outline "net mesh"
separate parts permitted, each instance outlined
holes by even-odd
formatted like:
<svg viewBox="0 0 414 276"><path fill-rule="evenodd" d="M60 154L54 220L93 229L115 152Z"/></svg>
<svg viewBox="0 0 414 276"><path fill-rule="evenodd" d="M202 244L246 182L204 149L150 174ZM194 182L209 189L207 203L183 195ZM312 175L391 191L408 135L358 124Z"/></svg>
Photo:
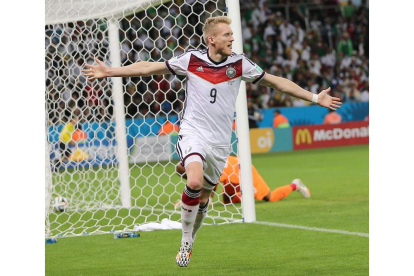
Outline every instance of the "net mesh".
<svg viewBox="0 0 414 276"><path fill-rule="evenodd" d="M168 121L177 125L185 97L185 79L174 75L122 78L131 198L131 208L122 208L118 173L117 146L115 126L115 115L111 79L89 82L82 76L81 71L86 63L93 64L95 56L111 65L108 32L109 19L115 18L118 24L121 62L123 66L140 61L164 61L193 48L200 49L205 47L202 40L202 23L208 16L225 15L225 4L223 0L207 1L84 1L46 1L45 58L47 150L46 187L46 236L70 236L130 229L147 222L159 222L164 218L180 221L180 213L176 203L181 197L185 182L174 170L179 158L173 149L178 137L174 133L159 136L160 128ZM223 223L241 220L242 214L240 205L224 204L221 199L222 187L217 188L205 223ZM233 133L233 152L237 153L237 139ZM53 200L59 196L64 199Z"/></svg>

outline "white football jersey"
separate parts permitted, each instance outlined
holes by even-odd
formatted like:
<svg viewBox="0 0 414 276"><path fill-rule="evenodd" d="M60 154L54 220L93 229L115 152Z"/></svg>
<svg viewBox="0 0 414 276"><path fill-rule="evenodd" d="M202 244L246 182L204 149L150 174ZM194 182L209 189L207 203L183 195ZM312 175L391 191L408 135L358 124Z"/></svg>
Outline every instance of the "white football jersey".
<svg viewBox="0 0 414 276"><path fill-rule="evenodd" d="M265 73L258 65L247 58L243 55L234 53L219 63L214 61L209 57L207 50L192 50L166 61L166 66L173 75L186 75L186 96L183 109L181 114L180 135L193 134L212 146L218 146L229 147L231 140L232 127L234 116L236 99L240 86L241 80L255 83L259 81L263 78Z"/></svg>

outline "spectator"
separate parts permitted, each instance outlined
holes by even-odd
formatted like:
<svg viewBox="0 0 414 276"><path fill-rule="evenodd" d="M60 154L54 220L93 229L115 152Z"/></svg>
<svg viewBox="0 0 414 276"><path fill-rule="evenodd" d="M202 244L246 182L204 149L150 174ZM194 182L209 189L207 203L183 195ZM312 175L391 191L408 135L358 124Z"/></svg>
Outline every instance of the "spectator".
<svg viewBox="0 0 414 276"><path fill-rule="evenodd" d="M363 92L361 94L361 102L369 102L369 86L368 82L364 88L363 86Z"/></svg>
<svg viewBox="0 0 414 276"><path fill-rule="evenodd" d="M311 48L308 44L307 40L302 41L301 50L300 58L306 62L310 60L311 54Z"/></svg>
<svg viewBox="0 0 414 276"><path fill-rule="evenodd" d="M338 124L342 122L342 118L336 111L329 109L329 113L325 116L323 124Z"/></svg>
<svg viewBox="0 0 414 276"><path fill-rule="evenodd" d="M281 35L281 39L285 45L290 46L292 37L295 33L295 29L293 25L288 22L289 21L285 19L281 25L279 26L279 30Z"/></svg>
<svg viewBox="0 0 414 276"><path fill-rule="evenodd" d="M339 53L338 54L338 62L340 65L340 67L343 71L345 68L345 70L349 68L352 62L352 58L349 56L343 54L345 53L341 52Z"/></svg>
<svg viewBox="0 0 414 276"><path fill-rule="evenodd" d="M267 109L268 107L268 102L271 96L270 95L269 91L270 89L264 86L260 86L260 97L261 107Z"/></svg>
<svg viewBox="0 0 414 276"><path fill-rule="evenodd" d="M347 102L360 102L361 100L361 94L360 90L357 89L357 83L356 81L352 81L350 85L350 88L347 94Z"/></svg>
<svg viewBox="0 0 414 276"><path fill-rule="evenodd" d="M353 52L353 45L348 33L346 32L345 31L342 35L342 39L339 42L337 47L338 53L338 54L341 53L345 56L349 56L348 57L352 56Z"/></svg>
<svg viewBox="0 0 414 276"><path fill-rule="evenodd" d="M307 83L307 90L311 91L312 93L317 94L319 90L319 84L315 82L313 78L310 78Z"/></svg>
<svg viewBox="0 0 414 276"><path fill-rule="evenodd" d="M343 102L346 102L347 98L346 94L345 93L342 88L342 85L341 84L337 84L334 91L333 92L335 96L336 97L341 98Z"/></svg>
<svg viewBox="0 0 414 276"><path fill-rule="evenodd" d="M260 8L259 4L256 4L256 6L251 14L251 22L252 22L255 29L257 29L259 25L263 24L264 23L266 19L266 15L263 9L261 8Z"/></svg>
<svg viewBox="0 0 414 276"><path fill-rule="evenodd" d="M331 17L327 17L321 31L321 38L322 36L324 43L330 46L328 47L333 47L333 37L335 37L334 29L332 25L332 19Z"/></svg>
<svg viewBox="0 0 414 276"><path fill-rule="evenodd" d="M82 132L82 128L78 121L77 117L73 116L64 126L60 132L59 136L58 147L60 155L60 159L55 159L54 165L54 169L56 172L61 168L62 164L68 162L71 156L72 152L71 147L75 147L77 144L77 142L86 139L86 134Z"/></svg>
<svg viewBox="0 0 414 276"><path fill-rule="evenodd" d="M270 73L274 75L279 75L277 76L281 75L281 72L278 64L276 60L275 60L269 70L269 74Z"/></svg>
<svg viewBox="0 0 414 276"><path fill-rule="evenodd" d="M336 22L335 27L337 33L337 37L336 40L339 41L342 36L342 33L346 32L348 28L348 24L347 23L344 19L343 17L338 17Z"/></svg>
<svg viewBox="0 0 414 276"><path fill-rule="evenodd" d="M279 10L278 12L277 10L275 20L277 28L278 27L282 24L283 21L282 14Z"/></svg>
<svg viewBox="0 0 414 276"><path fill-rule="evenodd" d="M296 107L302 107L307 106L307 103L304 101L298 98L294 97L292 103L293 106Z"/></svg>
<svg viewBox="0 0 414 276"><path fill-rule="evenodd" d="M273 74L306 84L312 77L317 85L321 84L322 79L316 77L324 72L325 67L333 68L332 75L328 73L334 93L347 92L350 101L366 101L368 94L363 88L362 82L369 81L369 10L366 5L353 5L351 1L344 6L339 14L327 5L337 5L335 0L316 1L306 20L303 16L313 1L301 1L297 7L268 7L283 2L277 1L262 0L252 2L246 1L241 3L244 46L246 54L250 52L252 60ZM47 109L51 124L59 124L68 119L61 115L68 112L68 105L60 102L63 98L67 103L73 98L76 104L74 110L83 112L83 117L90 121L99 121L102 117L102 96L107 94L109 86L97 84L88 86L80 71L85 62L91 63L94 56L101 58L108 54L109 42L103 34L106 29L105 23L98 26L100 31L95 32L92 23L77 22L68 24L58 24L47 26L45 32L46 90L48 102ZM213 4L206 1L205 9L193 9L187 4L169 6L169 13L162 9L158 13L142 11L120 21L122 65L133 63L137 60L168 60L172 55L177 56L188 50L178 46L194 43L195 48L202 49L201 28L195 24L199 18L222 12ZM147 91L167 91L160 80L149 77L124 79L124 86L132 85L136 87L134 94L126 95L126 117L164 116L170 112L180 113L184 93L165 97L172 105L154 98L144 96ZM259 98L254 105L266 107L292 105L292 99L283 94L271 95ZM357 90L350 96L351 85L343 84L343 90L337 91L336 86L345 82L346 78L357 81L357 89L362 92L359 98ZM182 78L168 78L168 82L173 80L181 85ZM59 91L65 95L54 95L61 86L67 90ZM304 103L298 101L294 101L295 107ZM167 33L173 34L168 39L164 38ZM305 67L301 59L307 63L309 68ZM188 18L182 14L189 14ZM75 75L80 77L75 80Z"/></svg>
<svg viewBox="0 0 414 276"><path fill-rule="evenodd" d="M317 76L319 76L321 75L321 71L322 65L320 61L319 60L316 55L313 55L311 59L308 63L309 70Z"/></svg>
<svg viewBox="0 0 414 276"><path fill-rule="evenodd" d="M133 84L131 84L126 87L126 91L124 94L124 104L126 107L126 117L129 118L133 118L137 115L138 111L138 105L135 104L134 99L135 98L137 98L136 88L135 87ZM138 96L139 98L140 96L140 95Z"/></svg>
<svg viewBox="0 0 414 276"><path fill-rule="evenodd" d="M326 88L331 86L332 78L333 78L332 71L328 66L327 68L323 69L321 77L321 83L320 81L321 86L325 86Z"/></svg>
<svg viewBox="0 0 414 276"><path fill-rule="evenodd" d="M271 97L273 98L270 98L267 105L268 105L268 108L272 108L277 106L277 102L276 102L275 98Z"/></svg>
<svg viewBox="0 0 414 276"><path fill-rule="evenodd" d="M364 56L365 54L365 49L366 47L365 38L362 36L359 37L358 46L358 55L360 56Z"/></svg>
<svg viewBox="0 0 414 276"><path fill-rule="evenodd" d="M312 20L310 22L310 29L314 31L320 35L321 30L322 26L322 22L320 20L315 13L312 17Z"/></svg>
<svg viewBox="0 0 414 276"><path fill-rule="evenodd" d="M286 128L290 127L289 121L285 116L281 114L280 110L276 109L278 110L275 110L274 115L273 124L273 128Z"/></svg>
<svg viewBox="0 0 414 276"><path fill-rule="evenodd" d="M328 48L327 54L322 57L321 59L321 63L326 66L330 67L334 67L336 63L336 54L334 50L335 49L330 48L329 50Z"/></svg>
<svg viewBox="0 0 414 276"><path fill-rule="evenodd" d="M256 106L255 107L251 98L250 97L247 101L248 111L249 127L250 129L254 128L258 128L258 121L260 121L263 119L263 115L262 114Z"/></svg>
<svg viewBox="0 0 414 276"><path fill-rule="evenodd" d="M352 18L354 16L355 12L355 6L353 4L352 0L349 0L347 4L341 7L341 10L343 17L348 18Z"/></svg>
<svg viewBox="0 0 414 276"><path fill-rule="evenodd" d="M305 33L303 29L301 27L299 21L295 21L294 24L294 32L300 44L301 43L303 42L305 37Z"/></svg>
<svg viewBox="0 0 414 276"><path fill-rule="evenodd" d="M273 41L275 36L276 36L277 32L276 28L276 24L274 20L273 19L269 19L268 21L267 19L267 24L265 24L266 27L264 31L263 37L264 41L266 41L268 36L272 37L272 41Z"/></svg>
<svg viewBox="0 0 414 276"><path fill-rule="evenodd" d="M347 97L347 103L359 102L360 100L357 96L354 89L351 89Z"/></svg>
<svg viewBox="0 0 414 276"><path fill-rule="evenodd" d="M282 56L283 56L285 52L286 46L283 42L280 37L280 33L277 33L276 38L276 44L274 48L277 54L277 55ZM281 64L280 62L279 64Z"/></svg>
<svg viewBox="0 0 414 276"><path fill-rule="evenodd" d="M277 93L275 96L276 104L276 106L280 107L287 106L293 106L292 102L291 97L281 93Z"/></svg>

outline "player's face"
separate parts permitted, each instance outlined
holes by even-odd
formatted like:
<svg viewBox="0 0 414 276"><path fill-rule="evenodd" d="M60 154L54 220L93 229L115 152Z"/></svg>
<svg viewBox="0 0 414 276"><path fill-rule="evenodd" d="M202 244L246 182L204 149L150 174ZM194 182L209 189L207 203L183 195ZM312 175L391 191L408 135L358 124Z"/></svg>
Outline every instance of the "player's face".
<svg viewBox="0 0 414 276"><path fill-rule="evenodd" d="M221 23L217 25L217 27L216 34L214 38L215 46L216 51L224 56L230 56L232 53L232 44L234 40L233 35L233 33L229 25L225 23Z"/></svg>

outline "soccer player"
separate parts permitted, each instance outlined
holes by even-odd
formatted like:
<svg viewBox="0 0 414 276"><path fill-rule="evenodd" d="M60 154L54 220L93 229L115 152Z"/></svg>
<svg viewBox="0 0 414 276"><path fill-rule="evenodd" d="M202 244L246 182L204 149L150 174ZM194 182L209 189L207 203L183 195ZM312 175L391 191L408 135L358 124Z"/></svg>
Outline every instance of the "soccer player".
<svg viewBox="0 0 414 276"><path fill-rule="evenodd" d="M312 197L309 190L300 179L294 179L290 184L279 187L272 191L257 170L253 164L252 166L253 185L255 192L254 197L258 200L262 200L272 202L278 201L288 196L293 191L298 191L306 198ZM218 182L222 183L224 188L223 195L223 204L236 203L241 203L240 181L239 162L238 157L230 156L228 158L222 174ZM183 177L186 178L185 169L180 163L176 167L176 172ZM193 230L194 238L196 233Z"/></svg>
<svg viewBox="0 0 414 276"><path fill-rule="evenodd" d="M123 67L109 68L100 60L96 58L97 65L86 64L87 69L81 70L90 81L110 77L118 77L147 76L163 74L186 75L186 99L181 115L179 138L176 146L176 150L186 171L187 182L182 195L181 217L182 225L182 235L181 246L176 257L176 263L180 266L184 267L188 265L192 253L193 241L192 233L194 228L200 227L207 212L208 204L211 192L218 181L222 172L231 149L230 145L233 119L237 94L242 80L270 87L287 94L332 109L339 108L341 103L339 98L329 96L330 87L317 95L303 89L289 80L266 73L255 63L243 55L232 52L233 34L231 27L231 19L225 16L207 18L203 27L203 38L207 46L205 50L190 50L181 55L164 62L139 62Z"/></svg>

